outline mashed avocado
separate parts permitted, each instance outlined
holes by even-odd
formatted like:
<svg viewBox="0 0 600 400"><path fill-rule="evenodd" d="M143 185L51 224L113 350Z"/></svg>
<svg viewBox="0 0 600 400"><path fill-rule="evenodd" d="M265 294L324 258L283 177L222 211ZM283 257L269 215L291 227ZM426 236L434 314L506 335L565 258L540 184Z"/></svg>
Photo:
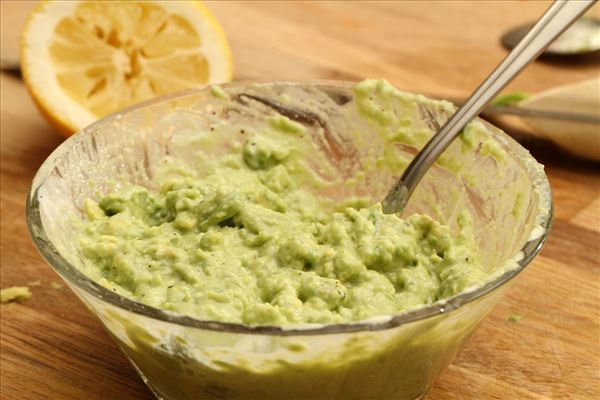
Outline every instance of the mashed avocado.
<svg viewBox="0 0 600 400"><path fill-rule="evenodd" d="M32 295L29 289L29 287L25 286L16 286L12 287L6 288L0 290L0 303L7 303L15 301L20 301L29 299Z"/></svg>
<svg viewBox="0 0 600 400"><path fill-rule="evenodd" d="M284 325L314 323L336 323L363 320L374 316L394 314L432 303L483 282L486 278L468 235L451 236L449 229L424 215L413 215L406 219L383 213L381 204L355 198L339 203L308 189L304 183L311 178L310 168L305 161L308 150L303 126L283 116L270 118L269 128L259 131L248 130L244 144L235 147L203 176L200 171L184 171L175 178L164 179L156 192L140 187L129 187L113 192L97 202L88 199L84 207L89 220L79 244L89 264L85 272L111 290L145 304L202 319L257 325ZM384 122L395 116L381 114L369 98L366 85L357 86L357 99L368 114Z"/></svg>

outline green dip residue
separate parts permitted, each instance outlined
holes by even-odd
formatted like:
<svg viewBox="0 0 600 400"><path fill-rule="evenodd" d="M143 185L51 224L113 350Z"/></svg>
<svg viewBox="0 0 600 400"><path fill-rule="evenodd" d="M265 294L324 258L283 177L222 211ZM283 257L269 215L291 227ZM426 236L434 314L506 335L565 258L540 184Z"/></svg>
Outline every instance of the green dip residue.
<svg viewBox="0 0 600 400"><path fill-rule="evenodd" d="M532 97L530 93L519 91L514 91L516 92L511 92L503 94L498 96L493 100L489 103L493 106L513 106L530 97Z"/></svg>
<svg viewBox="0 0 600 400"><path fill-rule="evenodd" d="M213 85L210 87L210 91L212 95L218 98L226 100L230 98L229 97L228 93L223 90L219 85Z"/></svg>
<svg viewBox="0 0 600 400"><path fill-rule="evenodd" d="M15 301L21 301L29 299L32 295L28 286L15 286L13 287L5 288L0 290L0 303L7 303Z"/></svg>
<svg viewBox="0 0 600 400"><path fill-rule="evenodd" d="M521 315L515 314L511 314L513 315L510 315L508 319L509 319L510 322L514 322L515 323L521 321L523 317Z"/></svg>
<svg viewBox="0 0 600 400"><path fill-rule="evenodd" d="M482 283L488 275L477 262L478 256L468 235L451 236L449 229L424 215L413 215L404 220L395 215L384 214L379 203L371 204L360 198L337 203L313 193L305 183L314 178L304 160L308 151L303 126L282 116L269 118L269 128L262 131L248 130L244 145L231 148L231 154L216 163L208 175L201 176L195 171L159 182L160 190L153 191L140 187L131 187L111 193L97 202L88 199L84 207L88 220L80 242L83 253L89 262L84 271L106 287L139 302L202 319L257 325L282 325L357 321L376 316L394 314L429 304ZM425 132L410 132L410 122L385 110L388 102L405 102L407 107L415 106L384 81L367 81L357 85L355 92L357 108L383 125L395 126L394 134L419 144L425 140Z"/></svg>

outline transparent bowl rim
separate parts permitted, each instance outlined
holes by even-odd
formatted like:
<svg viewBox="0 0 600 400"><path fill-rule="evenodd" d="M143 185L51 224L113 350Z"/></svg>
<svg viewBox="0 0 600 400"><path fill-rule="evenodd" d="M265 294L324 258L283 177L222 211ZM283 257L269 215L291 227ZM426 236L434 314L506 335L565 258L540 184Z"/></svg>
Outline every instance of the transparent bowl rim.
<svg viewBox="0 0 600 400"><path fill-rule="evenodd" d="M514 257L518 258L516 267L500 275L481 287L458 294L452 297L415 310L365 321L332 324L297 326L255 326L199 319L145 305L120 295L102 286L88 277L64 258L48 238L42 223L37 193L37 189L42 186L56 160L66 153L86 134L93 131L95 127L134 111L161 103L199 94L211 89L209 85L203 88L197 88L158 97L142 102L102 118L68 138L48 156L35 175L27 197L26 210L26 218L30 234L35 246L43 257L62 278L87 294L120 309L153 319L185 327L233 333L256 334L279 336L306 335L315 335L384 330L448 313L474 301L502 286L519 274L535 257L541 250L549 234L553 217L553 202L550 186L543 170L532 167L530 162L524 162L539 195L548 201L549 207L545 210L539 210L540 215L536 216L543 233L528 241ZM253 84L320 85L350 88L357 82L324 80L311 80L309 81L238 81L220 86L227 88L242 87ZM535 159L519 144L499 129L483 121L496 134L502 134L520 150L517 156L522 160L532 161L536 165Z"/></svg>

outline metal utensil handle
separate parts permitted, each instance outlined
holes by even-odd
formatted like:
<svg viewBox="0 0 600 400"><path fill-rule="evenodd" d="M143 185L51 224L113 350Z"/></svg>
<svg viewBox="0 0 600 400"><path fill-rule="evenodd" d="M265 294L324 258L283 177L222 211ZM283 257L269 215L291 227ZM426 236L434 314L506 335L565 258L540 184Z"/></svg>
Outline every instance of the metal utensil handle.
<svg viewBox="0 0 600 400"><path fill-rule="evenodd" d="M384 212L389 213L401 211L407 203L408 199L421 179L438 157L449 145L469 121L479 114L486 105L490 101L526 66L532 61L582 14L598 0L556 0L520 42L473 93L469 98L429 141L411 162L396 185L387 195L383 202Z"/></svg>

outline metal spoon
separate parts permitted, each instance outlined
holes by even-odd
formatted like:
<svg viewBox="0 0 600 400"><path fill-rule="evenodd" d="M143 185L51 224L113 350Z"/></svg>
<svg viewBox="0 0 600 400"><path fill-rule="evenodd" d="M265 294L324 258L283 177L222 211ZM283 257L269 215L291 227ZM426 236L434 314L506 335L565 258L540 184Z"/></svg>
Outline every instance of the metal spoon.
<svg viewBox="0 0 600 400"><path fill-rule="evenodd" d="M547 47L580 16L598 0L556 0L522 40L474 92L468 99L429 141L411 162L397 183L388 193L382 203L384 213L400 213L406 205L415 188L427 171L441 154L458 135L466 124L480 113L485 106L517 75Z"/></svg>

